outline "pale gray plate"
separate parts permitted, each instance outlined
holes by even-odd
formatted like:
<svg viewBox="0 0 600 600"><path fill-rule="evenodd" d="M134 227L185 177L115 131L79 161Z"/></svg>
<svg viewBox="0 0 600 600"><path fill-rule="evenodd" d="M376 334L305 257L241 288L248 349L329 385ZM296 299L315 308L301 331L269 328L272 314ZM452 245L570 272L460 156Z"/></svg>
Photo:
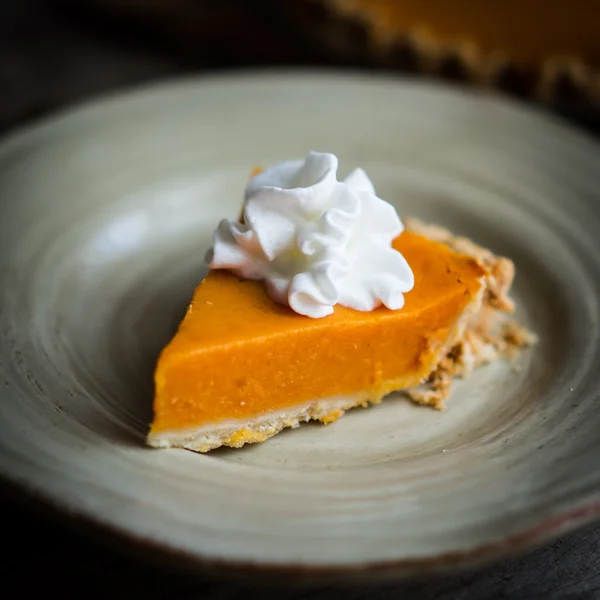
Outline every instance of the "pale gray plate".
<svg viewBox="0 0 600 600"><path fill-rule="evenodd" d="M406 81L355 76L270 73L183 82L145 89L80 108L14 135L0 146L0 473L53 505L131 540L197 564L280 569L317 575L358 573L404 574L470 563L534 544L597 515L600 508L600 363L598 337L600 269L600 151L593 142L546 117L500 100ZM396 204L400 212L442 224L514 259L518 270L515 291L520 316L540 337L539 345L522 356L519 373L499 362L457 385L445 413L416 407L397 396L370 410L357 409L331 426L308 425L282 434L261 445L200 455L181 450L149 450L144 444L152 403L152 372L157 353L171 335L204 271L202 260L212 230L221 217L236 215L250 167L303 155L311 149L339 153L343 172L360 165L370 174L381 196Z"/></svg>

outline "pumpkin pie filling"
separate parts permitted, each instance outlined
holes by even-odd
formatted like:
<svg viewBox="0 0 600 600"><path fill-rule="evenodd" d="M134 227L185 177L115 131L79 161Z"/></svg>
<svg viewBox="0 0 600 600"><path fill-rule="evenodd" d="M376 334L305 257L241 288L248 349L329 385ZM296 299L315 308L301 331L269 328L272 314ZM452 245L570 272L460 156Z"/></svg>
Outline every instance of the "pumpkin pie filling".
<svg viewBox="0 0 600 600"><path fill-rule="evenodd" d="M431 38L447 44L454 43L460 40L469 40L484 52L501 52L523 63L534 64L551 56L577 56L593 61L597 64L599 57L595 25L598 17L598 4L587 0L574 0L568 5L561 2L548 2L544 0L487 0L483 1L461 0L330 0L329 4L335 5L339 9L361 17L370 22L384 35L392 35L416 30L430 32Z"/></svg>

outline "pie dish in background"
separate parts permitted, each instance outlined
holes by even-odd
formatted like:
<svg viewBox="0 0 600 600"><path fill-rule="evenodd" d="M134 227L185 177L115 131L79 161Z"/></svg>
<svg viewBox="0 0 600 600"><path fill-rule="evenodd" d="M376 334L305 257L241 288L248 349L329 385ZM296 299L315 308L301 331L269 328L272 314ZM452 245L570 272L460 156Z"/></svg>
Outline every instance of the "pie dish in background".
<svg viewBox="0 0 600 600"><path fill-rule="evenodd" d="M490 87L522 97L536 99L573 113L590 110L600 102L600 46L596 29L600 20L600 4L592 0L573 0L569 2L533 0L265 0L220 2L216 0L127 0L86 0L82 3L68 3L79 10L93 9L151 30L164 38L194 61L219 64L265 64L329 62L396 70Z"/></svg>
<svg viewBox="0 0 600 600"><path fill-rule="evenodd" d="M271 9L291 23L295 22L297 30L334 56L351 62L426 74L489 86L515 94L560 104L596 104L600 98L600 46L596 27L600 19L600 4L586 0L575 0L569 3L538 0L350 0L292 0L286 3L270 2Z"/></svg>

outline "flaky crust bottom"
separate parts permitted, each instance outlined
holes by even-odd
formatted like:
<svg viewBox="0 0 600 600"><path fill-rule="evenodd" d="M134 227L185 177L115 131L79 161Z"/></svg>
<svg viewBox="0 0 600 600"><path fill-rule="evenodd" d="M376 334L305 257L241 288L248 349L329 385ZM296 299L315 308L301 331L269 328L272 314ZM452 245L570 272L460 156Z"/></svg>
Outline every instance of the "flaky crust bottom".
<svg viewBox="0 0 600 600"><path fill-rule="evenodd" d="M302 405L264 413L252 419L232 420L210 425L176 431L169 431L153 434L148 439L149 445L159 448L180 447L200 452L205 452L221 446L239 448L245 444L263 442L286 428L297 428L301 423L313 420L318 420L325 424L331 423L343 415L346 410L362 405L366 406L370 403L378 403L382 399L376 397L370 398L366 395L357 394L317 400Z"/></svg>
<svg viewBox="0 0 600 600"><path fill-rule="evenodd" d="M514 301L508 296L515 274L515 267L510 259L497 256L488 250L477 245L467 238L453 235L450 231L439 226L426 224L416 219L404 219L406 229L445 244L457 252L471 256L486 268L488 273L483 303L480 310L466 329L464 334L440 362L424 385L403 392L416 403L442 409L446 398L450 395L452 380L457 377L468 378L475 368L503 358L515 358L520 349L537 343L537 337L513 319L507 317L515 311Z"/></svg>

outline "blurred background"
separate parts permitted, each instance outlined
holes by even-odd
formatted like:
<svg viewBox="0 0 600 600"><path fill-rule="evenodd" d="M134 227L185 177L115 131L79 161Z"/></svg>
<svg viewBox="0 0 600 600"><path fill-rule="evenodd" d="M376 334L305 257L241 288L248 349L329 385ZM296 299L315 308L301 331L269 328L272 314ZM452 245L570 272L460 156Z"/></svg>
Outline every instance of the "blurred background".
<svg viewBox="0 0 600 600"><path fill-rule="evenodd" d="M374 70L452 81L513 96L542 106L596 131L600 131L600 37L597 32L600 21L600 0L381 0L1 0L0 11L0 133L61 106L123 87L174 76L234 68L323 65Z"/></svg>
<svg viewBox="0 0 600 600"><path fill-rule="evenodd" d="M440 80L471 86L481 92L505 95L561 115L587 130L600 134L600 0L307 0L0 0L0 134L73 103L132 86L174 77L252 67L329 66ZM17 532L4 539L12 555L4 566L3 589L16 589L25 598L36 589L60 589L63 597L104 598L108 597L149 598L243 597L241 588L225 591L135 562L126 562L54 524L8 504L0 504L5 532L11 526ZM519 560L508 561L480 573L440 578L427 584L428 598L489 598L492 588L517 597L554 598L596 597L589 590L600 589L600 537L594 527ZM403 586L403 597L425 597L420 583ZM398 589L384 588L377 597L397 597ZM281 597L275 591L267 598ZM359 598L350 592L344 598Z"/></svg>

